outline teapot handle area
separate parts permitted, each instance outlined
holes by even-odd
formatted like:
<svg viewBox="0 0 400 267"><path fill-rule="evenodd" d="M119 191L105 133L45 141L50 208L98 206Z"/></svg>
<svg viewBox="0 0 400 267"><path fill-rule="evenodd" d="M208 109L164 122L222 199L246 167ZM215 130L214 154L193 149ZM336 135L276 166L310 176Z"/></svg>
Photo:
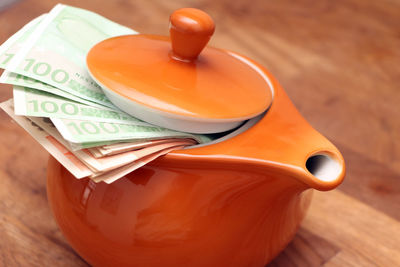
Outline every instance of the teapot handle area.
<svg viewBox="0 0 400 267"><path fill-rule="evenodd" d="M274 93L274 98L271 106L262 119L249 129L238 135L222 142L201 147L172 152L166 156L164 160L173 159L193 160L239 164L249 164L255 167L260 167L267 171L274 169L294 178L308 187L323 191L334 189L343 181L345 173L345 165L343 157L337 148L326 138L317 131L302 117L285 92L273 76L263 69L272 82Z"/></svg>

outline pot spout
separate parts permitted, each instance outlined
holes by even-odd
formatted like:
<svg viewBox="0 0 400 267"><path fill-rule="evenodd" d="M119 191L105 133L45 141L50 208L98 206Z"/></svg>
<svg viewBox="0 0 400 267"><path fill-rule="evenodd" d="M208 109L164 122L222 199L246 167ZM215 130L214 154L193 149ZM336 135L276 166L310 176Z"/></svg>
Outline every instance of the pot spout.
<svg viewBox="0 0 400 267"><path fill-rule="evenodd" d="M285 173L306 186L306 187L324 191L334 189L343 181L345 173L345 165L342 155L336 147L315 129L302 117L278 83L272 76L268 75L271 79L274 91L274 98L271 106L265 114L260 116L260 120L247 130L233 137L218 143L206 146L185 150L182 154L197 156L201 155L203 159L233 160L237 163L248 163L253 166L261 167L266 172L277 170L281 173Z"/></svg>
<svg viewBox="0 0 400 267"><path fill-rule="evenodd" d="M306 176L312 176L305 179L310 181L308 184L316 189L323 190L329 190L334 188L338 186L342 181L344 177L345 169L343 160L341 156L331 152L327 151L322 151L308 157L305 166L307 170Z"/></svg>

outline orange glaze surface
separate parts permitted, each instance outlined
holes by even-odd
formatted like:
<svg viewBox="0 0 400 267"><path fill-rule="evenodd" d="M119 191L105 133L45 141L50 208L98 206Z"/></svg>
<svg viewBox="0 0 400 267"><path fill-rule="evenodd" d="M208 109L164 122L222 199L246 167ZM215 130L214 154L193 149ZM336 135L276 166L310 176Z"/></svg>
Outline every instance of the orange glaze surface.
<svg viewBox="0 0 400 267"><path fill-rule="evenodd" d="M201 10L193 8L183 8L177 10L170 15L170 32L173 57L188 61L195 60L206 45L214 32L215 28L214 22L208 14Z"/></svg>
<svg viewBox="0 0 400 267"><path fill-rule="evenodd" d="M343 158L335 147L307 123L296 110L278 83L274 81L275 99L269 111L256 125L237 136L217 144L173 152L109 185L102 183L96 184L88 179L77 180L54 159L50 158L48 169L48 198L58 225L70 244L82 257L95 266L262 266L271 260L290 242L304 216L310 200L311 188L322 190L332 190L341 183L345 173ZM305 162L310 155L321 151L329 153L341 164L342 170L338 177L330 181L321 181L306 171Z"/></svg>
<svg viewBox="0 0 400 267"><path fill-rule="evenodd" d="M341 183L344 178L345 172L345 166L343 157L337 148L327 139L317 131L302 117L276 79L265 70L264 70L271 79L274 89L274 100L271 106L262 119L254 126L242 133L230 139L216 144L190 149L175 151L160 159L159 164L166 160L179 159L184 162L200 157L204 160L208 160L214 164L219 161L246 162L269 168L271 166L282 168L296 176L301 181L311 187L320 190L331 190ZM319 152L323 152L329 155L337 161L342 168L341 172L337 178L331 181L322 181L316 178L308 172L305 165L307 160L310 156Z"/></svg>
<svg viewBox="0 0 400 267"><path fill-rule="evenodd" d="M273 258L292 239L309 204L311 190L304 192L305 186L277 171L266 172L252 171L244 166L233 166L229 164L216 166L197 166L188 164L184 167L171 167L146 166L109 185L102 183L97 184L88 179L77 180L52 157L49 162L48 177L48 197L56 220L62 232L72 247L87 261L94 266L230 266L262 266Z"/></svg>
<svg viewBox="0 0 400 267"><path fill-rule="evenodd" d="M171 44L168 37L148 35L130 35L108 39L94 46L87 55L87 65L93 77L104 87L122 96L147 107L169 113L198 118L209 119L245 119L253 117L265 111L272 101L271 89L263 77L247 64L222 50L214 48L205 48L196 60L188 62L175 59L171 53Z"/></svg>

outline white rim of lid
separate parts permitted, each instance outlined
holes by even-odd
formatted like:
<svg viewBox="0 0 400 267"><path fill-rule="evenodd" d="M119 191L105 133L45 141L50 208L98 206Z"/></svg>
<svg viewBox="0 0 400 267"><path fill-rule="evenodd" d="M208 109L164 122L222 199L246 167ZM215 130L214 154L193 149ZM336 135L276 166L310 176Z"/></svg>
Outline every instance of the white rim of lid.
<svg viewBox="0 0 400 267"><path fill-rule="evenodd" d="M209 134L227 131L235 128L245 121L254 118L268 110L273 103L275 90L272 82L262 69L247 59L231 51L225 51L230 55L243 62L258 73L265 81L270 89L272 98L269 106L263 111L250 117L244 117L231 119L199 118L186 116L168 112L150 107L134 101L118 94L105 86L95 78L87 67L89 73L93 80L101 86L105 94L114 105L123 111L132 116L139 119L154 125L178 131L203 134Z"/></svg>

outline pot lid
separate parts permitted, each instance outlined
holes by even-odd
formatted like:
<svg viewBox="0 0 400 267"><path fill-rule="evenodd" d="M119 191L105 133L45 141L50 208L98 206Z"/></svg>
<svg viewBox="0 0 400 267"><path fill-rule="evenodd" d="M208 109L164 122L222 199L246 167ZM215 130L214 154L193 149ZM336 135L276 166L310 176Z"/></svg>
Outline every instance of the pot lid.
<svg viewBox="0 0 400 267"><path fill-rule="evenodd" d="M184 8L175 11L170 17L170 37L143 34L119 36L107 39L95 45L89 52L87 56L87 66L92 78L102 86L105 93L115 105L130 114L151 123L177 130L196 132L218 132L228 130L236 126L245 120L252 118L264 112L270 105L272 101L272 87L266 74L259 66L250 60L237 54L223 50L206 46L215 28L213 21L209 15L200 10L192 8ZM194 123L212 123L208 126L199 125L200 131L193 128Z"/></svg>

